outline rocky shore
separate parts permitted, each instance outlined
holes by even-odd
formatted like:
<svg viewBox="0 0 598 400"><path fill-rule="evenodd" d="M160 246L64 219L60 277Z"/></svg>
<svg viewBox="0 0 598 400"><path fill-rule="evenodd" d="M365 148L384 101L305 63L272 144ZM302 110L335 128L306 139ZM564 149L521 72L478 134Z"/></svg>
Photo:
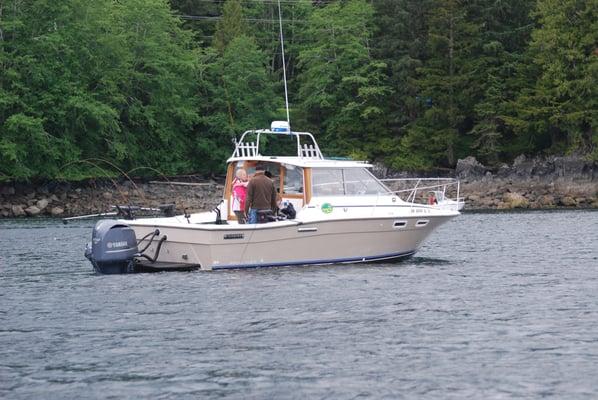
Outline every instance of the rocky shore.
<svg viewBox="0 0 598 400"><path fill-rule="evenodd" d="M547 209L559 207L574 208L598 208L598 164L578 157L553 157L542 159L536 158L530 159L520 155L510 166L505 164L495 169L487 168L472 157L467 158L458 162L455 172L456 177L460 179L462 192L465 198L467 209Z"/></svg>
<svg viewBox="0 0 598 400"><path fill-rule="evenodd" d="M130 182L91 181L74 184L61 182L52 182L39 185L17 183L0 185L0 217L34 217L38 216L57 217L64 217L100 213L112 211L112 205L133 205L145 207L156 207L160 205L174 203L177 211L181 213L185 210L189 212L211 209L219 203L223 190L223 184L213 181L196 184L175 185L164 182Z"/></svg>
<svg viewBox="0 0 598 400"><path fill-rule="evenodd" d="M502 165L497 168L486 167L471 157L459 161L454 171L445 172L446 176L458 177L461 182L461 193L466 201L466 210L487 209L547 209L559 207L572 208L598 208L598 164L575 157L554 157L542 159L520 156L510 165ZM61 217L108 212L114 204L153 207L163 204L174 203L178 212L192 212L211 209L220 202L223 190L223 182L213 180L174 185L166 182L146 181L91 181L77 183L57 182L37 183L0 183L0 217L8 218L45 216L50 217ZM376 174L382 177L402 177L419 175L391 172L382 167L376 169Z"/></svg>

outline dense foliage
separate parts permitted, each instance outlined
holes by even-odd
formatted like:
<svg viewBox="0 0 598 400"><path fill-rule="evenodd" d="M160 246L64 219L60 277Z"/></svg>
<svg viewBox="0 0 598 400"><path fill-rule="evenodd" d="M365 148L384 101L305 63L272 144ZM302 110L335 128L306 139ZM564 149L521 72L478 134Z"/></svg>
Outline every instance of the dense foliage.
<svg viewBox="0 0 598 400"><path fill-rule="evenodd" d="M456 160L471 154L490 165L510 160L520 154L579 154L598 161L598 0L325 0L282 0L292 127L315 132L326 154L378 160L396 168L414 169L455 166ZM272 119L285 119L277 2L273 0L93 0L5 0L0 3L0 180L47 178L76 179L138 168L170 174L222 172L222 161L231 153L231 140L245 129L266 127Z"/></svg>

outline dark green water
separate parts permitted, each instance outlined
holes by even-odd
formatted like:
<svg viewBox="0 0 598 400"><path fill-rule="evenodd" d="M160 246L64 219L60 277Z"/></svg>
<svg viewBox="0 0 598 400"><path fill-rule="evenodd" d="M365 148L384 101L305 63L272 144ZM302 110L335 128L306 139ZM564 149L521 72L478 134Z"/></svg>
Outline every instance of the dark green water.
<svg viewBox="0 0 598 400"><path fill-rule="evenodd" d="M64 226L55 220L0 220L0 398L16 399L144 398L167 399L205 398L348 399L359 398L418 399L475 398L596 398L598 391L598 211L466 214L441 227L414 258L399 263L243 270L237 271L145 274L112 276L97 276L83 256L84 245L90 238L93 222Z"/></svg>

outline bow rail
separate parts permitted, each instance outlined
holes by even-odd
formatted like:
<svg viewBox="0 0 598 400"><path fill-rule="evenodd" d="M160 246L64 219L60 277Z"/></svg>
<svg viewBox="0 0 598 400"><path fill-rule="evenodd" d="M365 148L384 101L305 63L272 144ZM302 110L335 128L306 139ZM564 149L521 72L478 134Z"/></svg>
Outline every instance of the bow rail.
<svg viewBox="0 0 598 400"><path fill-rule="evenodd" d="M403 200L411 205L424 203L458 211L464 207L464 198L460 196L460 181L454 178L396 178L392 179L380 179L391 191L391 193L395 194Z"/></svg>

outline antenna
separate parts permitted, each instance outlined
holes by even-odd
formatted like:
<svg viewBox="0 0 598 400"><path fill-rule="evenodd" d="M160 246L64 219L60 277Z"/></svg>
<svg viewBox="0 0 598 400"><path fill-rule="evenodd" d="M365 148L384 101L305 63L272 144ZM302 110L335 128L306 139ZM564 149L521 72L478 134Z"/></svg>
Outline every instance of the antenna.
<svg viewBox="0 0 598 400"><path fill-rule="evenodd" d="M281 9L280 0L278 0L278 8L279 20L280 36L281 42L282 58L283 76L284 80L285 98L287 121L289 128L289 132L292 132L290 125L289 107L288 100L287 80L286 75L286 65L284 47L284 39L283 35L282 22Z"/></svg>

